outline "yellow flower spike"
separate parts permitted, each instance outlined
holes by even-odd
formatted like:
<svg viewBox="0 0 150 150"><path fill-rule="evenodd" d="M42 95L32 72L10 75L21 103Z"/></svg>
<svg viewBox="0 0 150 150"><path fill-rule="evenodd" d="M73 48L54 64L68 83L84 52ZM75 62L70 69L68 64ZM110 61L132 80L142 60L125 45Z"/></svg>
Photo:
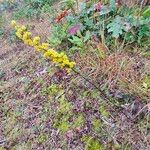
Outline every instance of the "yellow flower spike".
<svg viewBox="0 0 150 150"><path fill-rule="evenodd" d="M40 45L35 45L37 46L34 46L35 50L39 52L40 51L41 51ZM34 45L34 43L32 44Z"/></svg>
<svg viewBox="0 0 150 150"><path fill-rule="evenodd" d="M55 63L62 68L66 68L67 72L69 73L75 65L75 62L71 61L69 61L68 56L63 52L59 53L56 51L52 49L47 49L49 48L49 44L45 42L45 43L40 44L40 37L38 36L34 37L32 41L31 36L31 32L28 32L26 27L24 26L18 26L16 22L12 21L12 25L16 30L16 35L19 39L23 39L21 40L27 45L32 46L36 49L35 50L40 52L44 54L43 55L44 57L49 59Z"/></svg>
<svg viewBox="0 0 150 150"><path fill-rule="evenodd" d="M23 42L24 41L28 39L30 39L31 33L29 32L24 32L23 36L22 40L23 38Z"/></svg>
<svg viewBox="0 0 150 150"><path fill-rule="evenodd" d="M51 60L55 63L57 63L57 58L54 58Z"/></svg>
<svg viewBox="0 0 150 150"><path fill-rule="evenodd" d="M14 27L17 25L16 21L14 20L11 21L11 26Z"/></svg>
<svg viewBox="0 0 150 150"><path fill-rule="evenodd" d="M33 42L33 43L35 46L40 44L40 38L41 37L38 36L34 37Z"/></svg>
<svg viewBox="0 0 150 150"><path fill-rule="evenodd" d="M58 54L57 52L53 50L52 52L51 50L51 57L55 58L59 55Z"/></svg>
<svg viewBox="0 0 150 150"><path fill-rule="evenodd" d="M28 37L32 36L31 35L31 32L26 32Z"/></svg>
<svg viewBox="0 0 150 150"><path fill-rule="evenodd" d="M23 31L25 31L27 29L26 26L23 25L23 27L22 25L20 29Z"/></svg>
<svg viewBox="0 0 150 150"><path fill-rule="evenodd" d="M36 41L40 41L40 37L39 36L35 36L37 37L34 37L35 42Z"/></svg>
<svg viewBox="0 0 150 150"><path fill-rule="evenodd" d="M68 60L67 54L66 56L65 54L62 58L65 60Z"/></svg>
<svg viewBox="0 0 150 150"><path fill-rule="evenodd" d="M16 36L20 39L22 39L22 35L20 33L16 33Z"/></svg>
<svg viewBox="0 0 150 150"><path fill-rule="evenodd" d="M59 57L57 60L58 63L61 63L62 61L61 57L60 59Z"/></svg>
<svg viewBox="0 0 150 150"><path fill-rule="evenodd" d="M56 51L52 49L50 49L48 50L52 53L56 53Z"/></svg>
<svg viewBox="0 0 150 150"><path fill-rule="evenodd" d="M17 29L17 32L14 34L19 35L21 35L20 31L19 33Z"/></svg>
<svg viewBox="0 0 150 150"><path fill-rule="evenodd" d="M28 44L28 40L24 40L24 42L27 46Z"/></svg>
<svg viewBox="0 0 150 150"><path fill-rule="evenodd" d="M19 28L16 33L23 35L24 31L20 28Z"/></svg>
<svg viewBox="0 0 150 150"><path fill-rule="evenodd" d="M44 50L47 50L49 46L49 44L47 43L42 43L42 45L41 45Z"/></svg>
<svg viewBox="0 0 150 150"><path fill-rule="evenodd" d="M21 26L17 25L13 28L15 28L15 30L19 29L20 27Z"/></svg>
<svg viewBox="0 0 150 150"><path fill-rule="evenodd" d="M28 45L31 46L33 46L33 42L30 38L28 41Z"/></svg>
<svg viewBox="0 0 150 150"><path fill-rule="evenodd" d="M68 59L63 61L65 64L69 64L69 60Z"/></svg>
<svg viewBox="0 0 150 150"><path fill-rule="evenodd" d="M49 58L51 55L51 51L49 50L45 52L43 56L46 58Z"/></svg>
<svg viewBox="0 0 150 150"><path fill-rule="evenodd" d="M63 68L65 67L65 63L61 63L60 67L61 65L61 68Z"/></svg>

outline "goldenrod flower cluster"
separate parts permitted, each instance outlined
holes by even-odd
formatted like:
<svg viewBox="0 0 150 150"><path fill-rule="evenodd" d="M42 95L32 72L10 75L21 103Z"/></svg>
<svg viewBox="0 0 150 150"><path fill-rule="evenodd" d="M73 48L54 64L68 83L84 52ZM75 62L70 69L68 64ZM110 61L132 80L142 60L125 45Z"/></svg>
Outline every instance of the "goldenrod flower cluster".
<svg viewBox="0 0 150 150"><path fill-rule="evenodd" d="M21 40L27 45L32 46L34 47L36 51L42 52L45 58L47 58L51 60L59 66L63 68L66 68L69 72L73 67L74 69L75 63L76 62L70 61L69 60L66 54L62 53L64 52L58 53L58 52L54 50L49 48L49 44L47 43L42 43L40 42L41 40L39 36L37 36L33 38L31 36L31 32L27 31L27 28L25 26L21 26L17 25L16 21L12 20L11 23L11 25L14 29L15 27L16 32L16 36Z"/></svg>
<svg viewBox="0 0 150 150"><path fill-rule="evenodd" d="M49 58L51 58L53 62L58 64L59 66L63 68L64 67L68 69L69 70L73 68L75 66L75 62L72 61L72 62L68 60L68 59L67 55L63 53L64 52L59 53L52 49L48 49L44 54L44 57Z"/></svg>

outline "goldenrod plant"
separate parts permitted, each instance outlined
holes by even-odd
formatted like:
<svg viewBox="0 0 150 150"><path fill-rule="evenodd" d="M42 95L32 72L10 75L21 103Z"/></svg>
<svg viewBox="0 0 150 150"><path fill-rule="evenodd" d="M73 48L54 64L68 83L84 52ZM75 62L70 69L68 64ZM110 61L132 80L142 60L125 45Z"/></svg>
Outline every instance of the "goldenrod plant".
<svg viewBox="0 0 150 150"><path fill-rule="evenodd" d="M65 53L62 52L58 53L57 51L50 48L49 49L49 44L45 42L43 43L41 43L41 40L39 36L33 37L32 36L31 32L28 31L26 27L27 26L21 25L23 26L18 25L15 20L13 20L11 21L11 25L16 31L16 36L26 44L26 45L34 47L36 51L41 52L45 58L49 59L59 66L59 67L63 68L67 68L66 69L68 72L72 70L75 66L75 62L74 61L70 61L68 57Z"/></svg>

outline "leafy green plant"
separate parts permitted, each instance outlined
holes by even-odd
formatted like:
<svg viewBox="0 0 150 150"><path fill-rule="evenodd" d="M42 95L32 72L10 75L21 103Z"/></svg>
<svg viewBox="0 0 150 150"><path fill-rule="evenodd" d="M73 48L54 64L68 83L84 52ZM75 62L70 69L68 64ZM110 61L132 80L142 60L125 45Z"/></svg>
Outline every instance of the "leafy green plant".
<svg viewBox="0 0 150 150"><path fill-rule="evenodd" d="M116 1L114 0L110 0L110 8L113 10L117 9L116 8Z"/></svg>
<svg viewBox="0 0 150 150"><path fill-rule="evenodd" d="M13 19L18 20L23 18L27 18L30 19L34 16L32 15L36 15L38 12L38 10L35 10L31 8L27 7L23 7L22 9L18 8L13 14Z"/></svg>
<svg viewBox="0 0 150 150"><path fill-rule="evenodd" d="M18 19L26 17L26 18L30 19L35 18L39 19L40 15L44 12L45 13L50 13L51 11L51 7L55 1L58 1L56 0L24 0L24 2L22 8L19 8L18 6L18 8L14 14L14 19Z"/></svg>
<svg viewBox="0 0 150 150"><path fill-rule="evenodd" d="M75 51L73 50L78 50L82 51L84 46L84 43L82 39L77 36L72 36L72 38L67 39L75 46L71 47L71 51L72 50Z"/></svg>
<svg viewBox="0 0 150 150"><path fill-rule="evenodd" d="M107 25L108 31L109 34L111 32L112 33L112 37L118 38L120 34L121 35L122 35L124 30L125 30L125 28L124 24L122 20L122 17L118 16L116 16L112 22Z"/></svg>
<svg viewBox="0 0 150 150"><path fill-rule="evenodd" d="M68 24L64 24L63 26L58 24L59 25L55 25L51 27L51 30L50 35L52 35L48 38L48 42L49 42L51 46L56 47L57 47L64 41L65 41L66 38L67 40L67 30Z"/></svg>
<svg viewBox="0 0 150 150"><path fill-rule="evenodd" d="M88 31L86 31L85 36L82 36L80 32L78 32L78 35L75 35L67 39L72 43L72 47L69 49L73 52L74 52L78 51L82 53L82 51L83 53L86 48L86 43L90 38L90 32Z"/></svg>
<svg viewBox="0 0 150 150"><path fill-rule="evenodd" d="M107 5L101 5L101 8L99 12L95 12L95 1L87 2L89 3L82 3L80 12L76 12L76 14L72 13L67 16L65 22L66 23L67 21L68 25L66 29L66 30L78 24L80 25L80 35L75 34L71 38L68 33L59 35L55 36L55 32L58 33L59 31L57 30L51 35L52 43L56 43L56 45L64 42L62 41L61 35L65 35L62 37L67 44L69 40L72 44L68 45L70 50L74 52L78 50L79 51L83 51L83 49L87 49L85 47L86 43L83 38L89 36L88 32L90 32L90 37L94 36L107 47L113 50L116 49L122 49L124 46L131 45L136 42L136 45L140 47L149 45L148 44L149 30L149 24L148 26L149 20L147 16L148 16L149 9L144 10L144 11L140 9L137 7L133 8L129 8L125 6L117 8L114 0L111 0L109 4ZM63 25L59 24L55 25L60 27L59 28L63 27ZM64 38L69 36L68 41ZM91 39L87 38L87 41ZM54 38L56 37L60 37L61 38ZM64 1L67 2L69 1Z"/></svg>

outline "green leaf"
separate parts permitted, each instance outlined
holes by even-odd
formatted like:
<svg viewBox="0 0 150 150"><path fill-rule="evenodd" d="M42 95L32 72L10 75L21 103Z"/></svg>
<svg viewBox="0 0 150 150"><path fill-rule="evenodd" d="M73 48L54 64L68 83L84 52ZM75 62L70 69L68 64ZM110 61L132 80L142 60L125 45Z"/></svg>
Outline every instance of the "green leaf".
<svg viewBox="0 0 150 150"><path fill-rule="evenodd" d="M122 21L122 17L118 16L116 16L116 17L111 23L107 25L108 33L112 33L112 36L116 38L120 37L118 36L121 35L122 35L123 31L125 28L124 27L124 23Z"/></svg>
<svg viewBox="0 0 150 150"><path fill-rule="evenodd" d="M142 15L145 17L150 17L150 5L143 13Z"/></svg>
<svg viewBox="0 0 150 150"><path fill-rule="evenodd" d="M82 42L82 41L79 37L75 36L73 36L73 41L76 42Z"/></svg>
<svg viewBox="0 0 150 150"><path fill-rule="evenodd" d="M93 20L87 17L84 19L84 21L86 26L90 28L93 28L94 25Z"/></svg>
<svg viewBox="0 0 150 150"><path fill-rule="evenodd" d="M86 42L90 39L90 32L88 31L86 31L86 34L83 41Z"/></svg>
<svg viewBox="0 0 150 150"><path fill-rule="evenodd" d="M69 38L68 40L73 44L74 44L80 47L83 47L83 43L82 39L76 36L72 36L72 39Z"/></svg>
<svg viewBox="0 0 150 150"><path fill-rule="evenodd" d="M107 6L102 6L100 13L100 15L105 15L109 13L111 11L109 7Z"/></svg>
<svg viewBox="0 0 150 150"><path fill-rule="evenodd" d="M113 12L116 8L116 1L114 0L110 0L110 7Z"/></svg>

